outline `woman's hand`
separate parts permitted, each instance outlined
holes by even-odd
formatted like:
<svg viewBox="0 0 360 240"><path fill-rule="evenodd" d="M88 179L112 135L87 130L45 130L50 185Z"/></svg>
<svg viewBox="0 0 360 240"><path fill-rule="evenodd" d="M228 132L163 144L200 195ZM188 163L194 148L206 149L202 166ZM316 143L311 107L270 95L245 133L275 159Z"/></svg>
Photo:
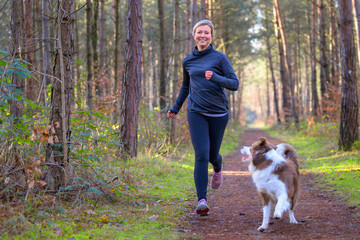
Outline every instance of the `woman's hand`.
<svg viewBox="0 0 360 240"><path fill-rule="evenodd" d="M167 113L168 117L173 118L171 119L175 118L176 114L171 112L170 113L170 109Z"/></svg>
<svg viewBox="0 0 360 240"><path fill-rule="evenodd" d="M205 78L208 80L210 80L213 74L213 72L211 71L207 71L209 70L205 71Z"/></svg>

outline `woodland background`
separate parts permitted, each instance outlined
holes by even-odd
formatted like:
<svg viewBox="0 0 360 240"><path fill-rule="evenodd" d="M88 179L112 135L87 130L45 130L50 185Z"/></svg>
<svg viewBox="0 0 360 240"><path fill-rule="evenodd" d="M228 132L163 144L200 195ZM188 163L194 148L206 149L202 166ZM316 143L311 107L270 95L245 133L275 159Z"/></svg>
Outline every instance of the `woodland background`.
<svg viewBox="0 0 360 240"><path fill-rule="evenodd" d="M270 124L280 124L296 130L304 121L309 127L323 121L339 127L337 137L339 149L346 150L358 147L359 129L358 96L359 56L360 52L359 35L360 10L358 0L301 0L297 1L279 0L268 1L254 0L177 0L171 1L125 0L1 0L0 5L0 122L0 198L2 202L25 201L32 195L43 192L64 194L75 190L109 198L111 188L103 187L111 181L111 167L102 170L98 162L114 163L122 172L122 181L130 181L131 177L126 171L126 160L148 154L165 154L189 140L184 105L176 120L166 118L166 112L173 105L182 82L182 59L192 51L194 44L191 34L193 25L202 18L210 19L215 25L214 47L227 55L240 81L240 89L236 92L228 92L231 122L243 125L261 121Z"/></svg>

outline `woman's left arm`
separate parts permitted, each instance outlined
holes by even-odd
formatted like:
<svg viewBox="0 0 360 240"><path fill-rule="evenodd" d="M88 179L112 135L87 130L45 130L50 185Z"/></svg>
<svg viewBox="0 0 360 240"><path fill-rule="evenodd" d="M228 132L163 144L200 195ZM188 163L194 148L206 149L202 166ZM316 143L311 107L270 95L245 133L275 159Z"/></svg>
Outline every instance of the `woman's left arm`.
<svg viewBox="0 0 360 240"><path fill-rule="evenodd" d="M232 91L234 91L238 90L239 85L239 81L234 71L230 62L227 57L224 56L224 58L221 62L221 68L224 75L224 76L219 75L214 72L212 72L212 77L211 75L210 81L212 81L223 87Z"/></svg>

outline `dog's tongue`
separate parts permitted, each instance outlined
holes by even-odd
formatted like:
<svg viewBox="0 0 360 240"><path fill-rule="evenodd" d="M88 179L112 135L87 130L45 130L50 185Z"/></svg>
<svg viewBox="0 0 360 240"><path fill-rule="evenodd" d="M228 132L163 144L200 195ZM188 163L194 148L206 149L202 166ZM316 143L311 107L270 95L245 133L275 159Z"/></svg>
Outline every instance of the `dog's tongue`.
<svg viewBox="0 0 360 240"><path fill-rule="evenodd" d="M242 159L242 161L246 162L248 159L248 157L243 156Z"/></svg>

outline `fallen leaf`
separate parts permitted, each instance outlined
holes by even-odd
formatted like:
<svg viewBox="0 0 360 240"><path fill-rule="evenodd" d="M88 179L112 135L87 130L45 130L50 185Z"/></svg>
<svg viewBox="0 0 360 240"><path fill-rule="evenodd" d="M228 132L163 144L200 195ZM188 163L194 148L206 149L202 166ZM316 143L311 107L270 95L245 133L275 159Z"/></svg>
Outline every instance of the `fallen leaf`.
<svg viewBox="0 0 360 240"><path fill-rule="evenodd" d="M37 180L36 182L42 187L44 187L47 183L46 182L41 180Z"/></svg>
<svg viewBox="0 0 360 240"><path fill-rule="evenodd" d="M34 180L30 180L29 185L28 183L28 188L32 189L34 187L35 181Z"/></svg>
<svg viewBox="0 0 360 240"><path fill-rule="evenodd" d="M167 214L171 212L172 212L172 208L167 208L165 212L163 213Z"/></svg>

